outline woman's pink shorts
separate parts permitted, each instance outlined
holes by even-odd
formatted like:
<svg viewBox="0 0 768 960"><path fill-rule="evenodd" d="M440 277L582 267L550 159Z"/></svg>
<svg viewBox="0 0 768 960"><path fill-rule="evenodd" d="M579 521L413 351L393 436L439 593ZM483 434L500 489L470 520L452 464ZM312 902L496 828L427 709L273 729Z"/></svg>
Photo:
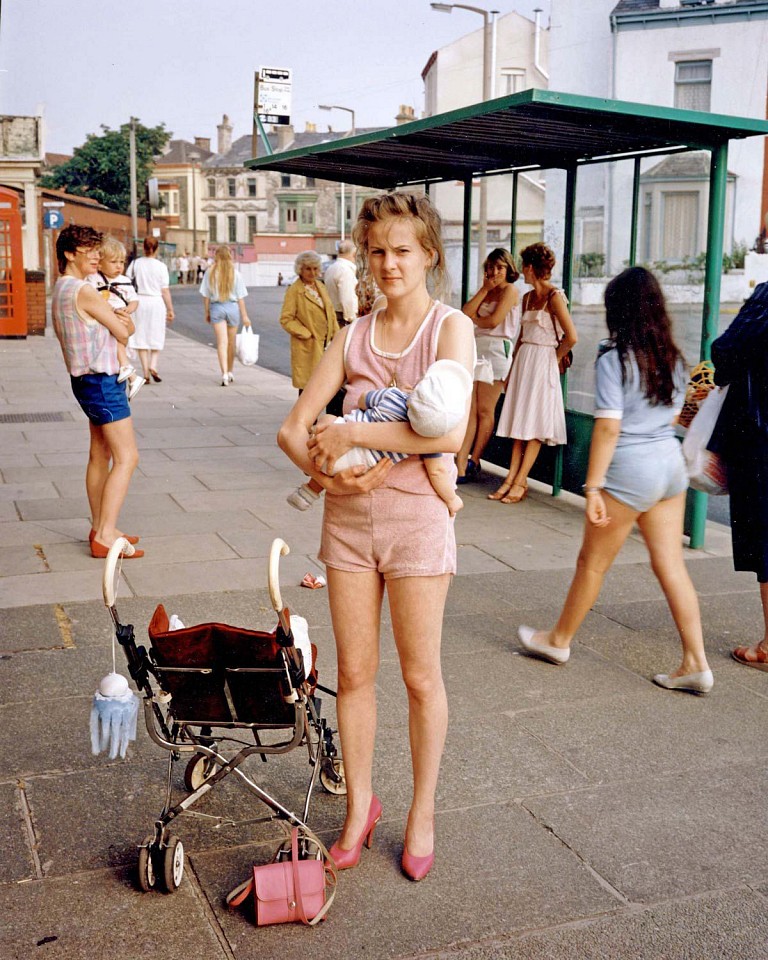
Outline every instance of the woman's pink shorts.
<svg viewBox="0 0 768 960"><path fill-rule="evenodd" d="M387 580L405 577L436 576L456 572L456 548L453 519L443 501L436 495L412 494L385 487L376 489L367 494L343 496L325 494L324 518L319 559L329 567L348 572L378 571Z"/></svg>

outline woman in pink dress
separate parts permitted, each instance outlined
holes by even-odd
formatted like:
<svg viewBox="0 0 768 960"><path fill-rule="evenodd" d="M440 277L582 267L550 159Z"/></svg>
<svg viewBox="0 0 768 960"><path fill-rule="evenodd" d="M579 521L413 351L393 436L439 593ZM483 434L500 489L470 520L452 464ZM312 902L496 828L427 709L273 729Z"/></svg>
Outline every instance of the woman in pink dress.
<svg viewBox="0 0 768 960"><path fill-rule="evenodd" d="M542 445L557 445L566 443L565 414L558 366L560 361L577 342L577 333L569 313L565 295L549 281L556 260L550 248L542 243L535 243L521 251L523 278L533 288L523 296L521 327L504 403L497 428L497 435L514 439L509 471L501 485L489 498L506 504L519 502L527 496L529 474L535 463Z"/></svg>
<svg viewBox="0 0 768 960"><path fill-rule="evenodd" d="M325 487L325 507L320 557L326 565L331 612L338 657L337 715L348 791L345 825L330 851L339 869L355 867L382 814L382 805L373 791L372 772L376 719L376 681L383 594L387 592L393 632L408 697L414 794L405 826L401 867L410 880L422 880L433 867L435 793L447 726L447 704L440 663L443 609L457 558L452 516L432 487L420 454L442 453L455 478L453 459L465 435L467 416L446 436L431 439L418 436L407 422L343 422L313 427L325 404L345 385L344 413L348 413L368 390L395 385L410 392L435 360L450 359L461 363L471 376L474 356L472 325L468 317L432 298L427 285L428 277L443 278L444 262L439 215L426 196L396 192L366 199L352 237L383 296L373 313L359 318L337 333L279 432L278 443L298 467ZM355 445L411 454L395 465L385 456L372 468L352 467L329 477L322 471Z"/></svg>

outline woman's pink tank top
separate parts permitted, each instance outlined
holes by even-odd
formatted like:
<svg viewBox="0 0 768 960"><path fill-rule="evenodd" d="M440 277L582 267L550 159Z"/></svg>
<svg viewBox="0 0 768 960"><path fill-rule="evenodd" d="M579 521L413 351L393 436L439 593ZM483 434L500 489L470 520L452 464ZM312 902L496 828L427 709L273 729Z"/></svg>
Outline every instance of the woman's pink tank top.
<svg viewBox="0 0 768 960"><path fill-rule="evenodd" d="M408 347L400 354L387 354L376 346L374 340L381 342L381 336L375 337L378 317L385 305L368 315L358 318L347 329L344 358L347 382L343 409L345 414L358 407L359 397L368 391L389 386L394 370L399 388L409 393L423 377L428 367L436 361L438 341L443 320L449 314L458 311L436 300ZM417 455L412 455L393 466L382 486L417 494L434 494L421 458ZM456 471L452 454L444 454L454 475Z"/></svg>

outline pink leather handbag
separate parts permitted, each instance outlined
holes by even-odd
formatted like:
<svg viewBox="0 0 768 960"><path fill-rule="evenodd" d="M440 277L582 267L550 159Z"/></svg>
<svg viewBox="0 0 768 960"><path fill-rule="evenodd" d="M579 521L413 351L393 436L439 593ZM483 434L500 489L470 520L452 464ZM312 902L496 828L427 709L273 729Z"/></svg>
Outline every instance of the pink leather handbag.
<svg viewBox="0 0 768 960"><path fill-rule="evenodd" d="M291 861L278 861L265 865L254 865L252 878L232 890L227 897L227 905L234 908L242 904L253 890L256 925L260 926L281 923L300 922L306 925L314 925L324 918L335 896L336 874L325 848L313 833L308 836L318 847L324 859L300 859L298 847L299 828L294 827L291 832ZM332 888L330 896L325 897L329 884Z"/></svg>

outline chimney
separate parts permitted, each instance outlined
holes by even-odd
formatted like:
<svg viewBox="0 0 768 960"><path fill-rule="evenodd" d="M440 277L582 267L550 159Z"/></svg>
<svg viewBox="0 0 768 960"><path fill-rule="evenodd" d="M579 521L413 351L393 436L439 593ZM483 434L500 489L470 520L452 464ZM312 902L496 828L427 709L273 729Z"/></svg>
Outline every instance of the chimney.
<svg viewBox="0 0 768 960"><path fill-rule="evenodd" d="M218 139L218 148L217 152L224 155L230 151L232 144L232 135L233 127L228 117L225 113L221 124L217 125Z"/></svg>
<svg viewBox="0 0 768 960"><path fill-rule="evenodd" d="M289 125L278 125L272 129L277 132L277 150L280 151L286 150L295 138L294 129L292 125L288 124Z"/></svg>
<svg viewBox="0 0 768 960"><path fill-rule="evenodd" d="M210 143L211 141L209 137L195 137L194 142L195 146L210 153Z"/></svg>
<svg viewBox="0 0 768 960"><path fill-rule="evenodd" d="M395 117L397 126L413 121L415 118L415 110L413 106L407 105L400 105L400 111Z"/></svg>

